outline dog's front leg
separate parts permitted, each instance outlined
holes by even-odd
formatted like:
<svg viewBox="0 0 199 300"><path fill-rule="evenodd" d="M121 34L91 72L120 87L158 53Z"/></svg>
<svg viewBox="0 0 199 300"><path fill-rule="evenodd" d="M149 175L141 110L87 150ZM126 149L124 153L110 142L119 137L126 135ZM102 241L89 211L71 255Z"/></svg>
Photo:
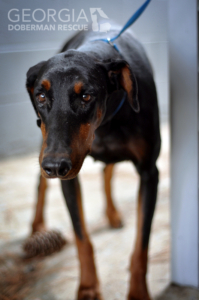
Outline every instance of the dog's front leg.
<svg viewBox="0 0 199 300"><path fill-rule="evenodd" d="M70 213L75 233L77 247L80 264L80 269L81 275L80 279L80 283L77 300L103 300L99 290L99 286L94 259L93 248L88 235L85 224L84 219L82 204L80 187L79 182L77 177L71 180L63 180L61 181L63 193Z"/></svg>
<svg viewBox="0 0 199 300"><path fill-rule="evenodd" d="M156 167L155 167L149 171L144 171L140 172L141 179L138 200L137 228L137 234L135 247L134 252L132 256L131 263L131 271L130 288L128 298L128 300L150 300L147 287L146 280L147 265L148 247L150 233L152 220L155 207L157 194L158 176L158 171Z"/></svg>
<svg viewBox="0 0 199 300"><path fill-rule="evenodd" d="M47 180L43 177L40 174L39 181L37 197L37 200L35 212L34 220L32 224L32 233L34 233L38 231L41 231L45 229L44 218L43 214L45 201L45 197L47 186Z"/></svg>

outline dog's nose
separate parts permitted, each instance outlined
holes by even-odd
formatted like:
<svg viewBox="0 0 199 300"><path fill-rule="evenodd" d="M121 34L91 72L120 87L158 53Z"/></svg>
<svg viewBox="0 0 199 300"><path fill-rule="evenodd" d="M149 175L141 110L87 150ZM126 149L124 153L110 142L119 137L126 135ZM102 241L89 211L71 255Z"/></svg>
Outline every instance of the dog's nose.
<svg viewBox="0 0 199 300"><path fill-rule="evenodd" d="M41 165L46 174L51 177L64 177L68 173L71 168L69 163L66 158L57 158L48 157L44 158L42 163Z"/></svg>

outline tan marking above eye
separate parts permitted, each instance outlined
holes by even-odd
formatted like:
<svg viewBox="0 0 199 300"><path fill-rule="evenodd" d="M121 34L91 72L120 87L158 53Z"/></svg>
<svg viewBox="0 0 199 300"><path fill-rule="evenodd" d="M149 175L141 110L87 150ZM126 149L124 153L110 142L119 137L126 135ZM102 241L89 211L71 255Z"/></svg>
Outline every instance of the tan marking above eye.
<svg viewBox="0 0 199 300"><path fill-rule="evenodd" d="M42 94L37 95L37 100L41 103L45 102L46 100L45 94L44 93L40 93Z"/></svg>
<svg viewBox="0 0 199 300"><path fill-rule="evenodd" d="M82 99L85 101L89 101L91 98L92 97L88 94L84 94L83 96L82 94Z"/></svg>
<svg viewBox="0 0 199 300"><path fill-rule="evenodd" d="M45 79L44 79L41 84L48 92L50 90L51 84L49 80Z"/></svg>
<svg viewBox="0 0 199 300"><path fill-rule="evenodd" d="M83 86L83 82L79 81L77 82L76 82L74 86L74 90L76 94L80 94Z"/></svg>

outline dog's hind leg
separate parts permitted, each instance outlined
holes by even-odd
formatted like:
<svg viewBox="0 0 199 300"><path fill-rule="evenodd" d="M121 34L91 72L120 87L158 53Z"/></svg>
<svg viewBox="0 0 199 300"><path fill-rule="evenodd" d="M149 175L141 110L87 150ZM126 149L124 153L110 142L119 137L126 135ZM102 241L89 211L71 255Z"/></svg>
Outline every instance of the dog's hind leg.
<svg viewBox="0 0 199 300"><path fill-rule="evenodd" d="M108 218L110 226L113 228L121 228L123 224L122 225L122 221L121 216L114 203L112 198L111 187L111 181L113 173L114 165L115 164L109 164L105 166L103 175L104 183L104 187L106 199L106 214Z"/></svg>
<svg viewBox="0 0 199 300"><path fill-rule="evenodd" d="M141 177L139 192L138 200L137 223L137 234L135 248L132 256L131 263L131 271L130 288L128 298L128 300L150 300L147 288L146 280L147 264L148 252L148 248L151 226L153 216L155 207L157 194L158 176L158 170L155 166L147 171L139 172Z"/></svg>
<svg viewBox="0 0 199 300"><path fill-rule="evenodd" d="M80 283L78 291L78 300L102 300L102 298L99 289L99 284L95 265L94 258L93 248L88 235L85 224L84 219L81 197L80 185L77 177L70 180L61 180L62 188L65 199L71 218L74 229L78 253L80 264Z"/></svg>

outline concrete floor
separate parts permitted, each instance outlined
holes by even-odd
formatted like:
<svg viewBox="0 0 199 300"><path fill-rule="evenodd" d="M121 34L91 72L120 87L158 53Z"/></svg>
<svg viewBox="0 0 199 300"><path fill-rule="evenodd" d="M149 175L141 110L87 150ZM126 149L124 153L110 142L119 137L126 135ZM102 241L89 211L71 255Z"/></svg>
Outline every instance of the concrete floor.
<svg viewBox="0 0 199 300"><path fill-rule="evenodd" d="M68 300L75 299L78 283L78 261L76 257L76 249L74 245L73 233L68 213L63 200L58 179L49 181L45 214L48 229L54 228L59 229L67 239L68 243L63 250L48 257L24 260L21 245L30 232L30 224L33 217L34 202L39 171L38 154L28 156L10 159L0 162L0 263L0 300L20 300L24 299L31 300ZM100 163L94 163L91 158L87 158L83 166L80 176L81 178L85 213L88 227L95 250L95 254L102 291L105 300L120 300L125 299L127 293L129 276L128 267L134 243L136 230L136 197L138 186L138 178L132 165L126 162L119 164L115 167L113 182L113 195L122 215L125 226L118 230L111 230L104 215L104 199L101 170L104 166ZM170 285L170 245L169 192L169 133L167 125L162 125L163 146L158 163L160 171L160 180L157 207L152 228L149 256L148 280L149 288L152 298L157 300L178 299L199 300L199 291L194 289ZM10 296L4 298L2 290Z"/></svg>

